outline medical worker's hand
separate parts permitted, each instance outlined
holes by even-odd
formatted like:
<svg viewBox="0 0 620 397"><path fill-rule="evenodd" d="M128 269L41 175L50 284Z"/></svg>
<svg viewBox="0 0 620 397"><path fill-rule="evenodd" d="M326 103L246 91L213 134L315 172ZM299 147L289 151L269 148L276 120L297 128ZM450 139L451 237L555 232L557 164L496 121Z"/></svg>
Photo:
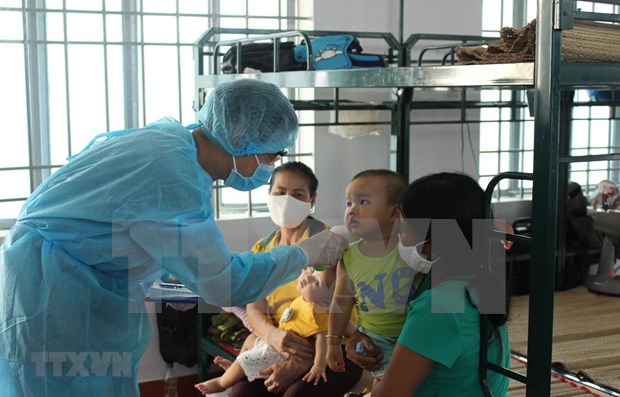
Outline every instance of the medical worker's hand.
<svg viewBox="0 0 620 397"><path fill-rule="evenodd" d="M345 238L348 242L350 244L360 239L359 237L353 234L347 229L345 225L335 225L330 228L330 231L335 233Z"/></svg>
<svg viewBox="0 0 620 397"><path fill-rule="evenodd" d="M379 369L383 355L375 346L368 336L356 330L350 338L345 348L348 359L366 370L371 371ZM358 342L362 342L368 353L364 355L357 352L356 347Z"/></svg>
<svg viewBox="0 0 620 397"><path fill-rule="evenodd" d="M323 231L295 245L301 249L307 259L306 266L314 267L318 265L323 265L326 267L332 267L336 265L341 258L344 251L349 245L349 242L343 237L331 231Z"/></svg>

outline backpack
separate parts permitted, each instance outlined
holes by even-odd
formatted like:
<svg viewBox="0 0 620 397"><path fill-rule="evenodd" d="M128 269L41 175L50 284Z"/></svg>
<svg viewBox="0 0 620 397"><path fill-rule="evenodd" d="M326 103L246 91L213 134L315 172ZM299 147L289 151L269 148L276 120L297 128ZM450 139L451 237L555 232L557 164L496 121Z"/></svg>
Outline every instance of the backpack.
<svg viewBox="0 0 620 397"><path fill-rule="evenodd" d="M565 244L566 252L563 275L556 286L556 290L566 290L582 285L588 274L589 265L598 262L598 253L590 254L589 250L600 248L603 242L594 228L594 220L587 212L588 201L578 183L570 182L567 187L565 212L566 216ZM531 251L531 246L515 243L506 256L509 268L510 282L513 295L529 294L529 259L524 259ZM519 218L514 221L512 226L516 234L531 236L531 218Z"/></svg>
<svg viewBox="0 0 620 397"><path fill-rule="evenodd" d="M568 183L566 209L567 219L567 231L566 240L569 245L574 248L580 249L600 248L602 243L600 236L594 231L594 221L592 217L588 215L587 211L588 201L587 197L584 195L580 185L574 182Z"/></svg>
<svg viewBox="0 0 620 397"><path fill-rule="evenodd" d="M385 67L386 63L383 55L373 54L362 54L363 50L358 39L353 36L348 34L338 35L319 36L311 40L312 48L313 65L315 70L361 68ZM296 61L305 65L307 62L307 46L303 43L295 47L294 52Z"/></svg>
<svg viewBox="0 0 620 397"><path fill-rule="evenodd" d="M584 195L580 185L574 182L569 182L567 190L566 213L566 251L572 255L567 255L565 262L563 285L558 286L562 289L569 289L582 285L585 279L588 275L590 265L599 261L599 254L589 254L588 250L595 249L600 249L602 245L602 239L594 229L594 220L587 212L588 198Z"/></svg>
<svg viewBox="0 0 620 397"><path fill-rule="evenodd" d="M170 363L179 363L191 367L197 363L198 355L198 348L197 305L192 309L184 311L178 310L167 304L162 304L161 311L157 313L157 323L159 335L159 343L160 353L165 362Z"/></svg>

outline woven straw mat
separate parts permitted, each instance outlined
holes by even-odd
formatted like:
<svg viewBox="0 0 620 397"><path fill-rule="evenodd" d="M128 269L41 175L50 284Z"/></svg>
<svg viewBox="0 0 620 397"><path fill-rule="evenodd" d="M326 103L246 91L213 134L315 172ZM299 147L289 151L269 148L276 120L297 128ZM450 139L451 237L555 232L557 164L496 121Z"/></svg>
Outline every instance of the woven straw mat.
<svg viewBox="0 0 620 397"><path fill-rule="evenodd" d="M573 30L564 30L562 34L562 59L565 61L588 62L620 62L620 25L616 25L589 21L575 21Z"/></svg>
<svg viewBox="0 0 620 397"><path fill-rule="evenodd" d="M574 28L562 30L562 60L572 62L620 62L620 25L589 21L578 21L574 21ZM534 20L527 25L519 29L508 27L501 28L500 39L497 43L490 43L485 47L474 47L462 46L457 48L457 59L460 64L482 64L528 62L533 61L535 56L535 45L536 21Z"/></svg>

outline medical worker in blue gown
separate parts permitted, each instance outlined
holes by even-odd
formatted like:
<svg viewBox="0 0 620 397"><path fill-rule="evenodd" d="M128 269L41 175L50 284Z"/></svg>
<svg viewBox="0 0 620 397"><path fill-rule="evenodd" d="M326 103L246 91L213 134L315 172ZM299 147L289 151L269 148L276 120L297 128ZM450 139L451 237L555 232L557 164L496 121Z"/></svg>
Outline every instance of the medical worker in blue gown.
<svg viewBox="0 0 620 397"><path fill-rule="evenodd" d="M223 83L212 90L198 116L200 127L190 131L171 118L164 118L142 128L103 134L88 147L51 176L29 196L0 251L0 396L138 396L137 376L139 361L153 333L143 306L145 291L164 271L170 273L210 304L221 306L241 305L263 298L276 287L297 277L304 266L337 263L347 241L333 232L324 232L293 247L279 246L265 253L231 252L215 222L211 201L213 181L220 179L231 188L246 191L267 183L280 152L293 144L297 134L297 118L291 104L275 85L251 79Z"/></svg>

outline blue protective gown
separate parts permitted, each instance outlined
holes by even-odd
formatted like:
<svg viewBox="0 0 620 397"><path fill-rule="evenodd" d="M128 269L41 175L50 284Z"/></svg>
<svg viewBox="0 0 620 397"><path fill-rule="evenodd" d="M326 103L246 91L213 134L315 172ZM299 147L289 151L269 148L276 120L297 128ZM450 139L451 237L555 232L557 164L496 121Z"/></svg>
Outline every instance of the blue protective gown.
<svg viewBox="0 0 620 397"><path fill-rule="evenodd" d="M277 247L265 253L230 252L215 222L211 205L212 179L199 165L193 136L179 122L166 118L140 129L123 131L108 139L94 144L52 175L30 196L0 250L0 396L138 396L139 392L136 378L140 359L153 334L144 307L144 296L149 285L166 270L209 303L218 306L240 305L261 299L276 287L297 277L306 260L300 249L288 247Z"/></svg>

